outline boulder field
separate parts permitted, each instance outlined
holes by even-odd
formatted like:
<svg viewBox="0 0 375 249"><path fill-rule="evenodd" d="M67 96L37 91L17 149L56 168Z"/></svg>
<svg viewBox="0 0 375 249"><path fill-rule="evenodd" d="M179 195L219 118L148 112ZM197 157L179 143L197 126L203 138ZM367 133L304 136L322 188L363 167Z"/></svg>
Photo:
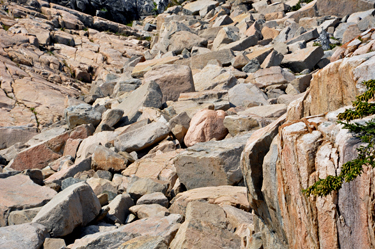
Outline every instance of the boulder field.
<svg viewBox="0 0 375 249"><path fill-rule="evenodd" d="M340 124L337 116L351 106L356 97L367 90L362 82L375 79L375 2L371 0L284 0L280 1L254 0L163 0L81 1L5 0L0 2L0 248L61 249L105 248L118 249L143 248L166 249L195 248L226 249L375 248L375 193L374 170L365 164L361 175L352 182L344 183L341 189L326 196L306 196L302 191L321 179L340 174L343 164L356 158L362 142ZM354 121L363 123L375 117L370 116Z"/></svg>

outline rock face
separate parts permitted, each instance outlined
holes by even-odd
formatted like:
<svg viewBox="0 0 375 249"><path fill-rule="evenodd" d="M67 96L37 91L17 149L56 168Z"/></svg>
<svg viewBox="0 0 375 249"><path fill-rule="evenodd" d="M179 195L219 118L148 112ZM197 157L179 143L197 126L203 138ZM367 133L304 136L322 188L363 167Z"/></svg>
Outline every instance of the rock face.
<svg viewBox="0 0 375 249"><path fill-rule="evenodd" d="M224 127L223 123L225 116L225 112L221 111L203 110L195 114L190 123L190 126L185 137L184 141L187 146L191 146L199 142L205 142L210 140L214 138L219 140L225 137L227 133L227 129Z"/></svg>
<svg viewBox="0 0 375 249"><path fill-rule="evenodd" d="M0 201L0 227L8 225L8 218L10 211L18 209L24 209L43 206L46 203L56 195L55 191L47 187L43 187L36 184L27 176L23 175L16 175L4 179L0 179L0 194L1 192Z"/></svg>
<svg viewBox="0 0 375 249"><path fill-rule="evenodd" d="M57 195L47 204L42 208L32 222L42 224L45 226L52 237L60 237L69 234L78 226L85 226L99 214L100 208L100 203L90 186L85 183L78 183L69 187Z"/></svg>

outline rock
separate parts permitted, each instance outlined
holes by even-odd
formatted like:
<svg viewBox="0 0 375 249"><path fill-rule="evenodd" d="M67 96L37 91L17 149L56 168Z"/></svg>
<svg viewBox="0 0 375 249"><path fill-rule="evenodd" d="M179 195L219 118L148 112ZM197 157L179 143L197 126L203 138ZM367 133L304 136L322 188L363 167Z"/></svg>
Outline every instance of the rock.
<svg viewBox="0 0 375 249"><path fill-rule="evenodd" d="M269 68L275 66L279 66L281 63L284 57L285 56L275 50L273 50L265 59L261 65L261 68L266 69L264 68Z"/></svg>
<svg viewBox="0 0 375 249"><path fill-rule="evenodd" d="M168 136L169 132L169 128L166 123L158 122L154 122L145 126L130 132L128 132L116 138L114 143L117 150L122 151L130 152L135 151L139 151L148 147L164 139Z"/></svg>
<svg viewBox="0 0 375 249"><path fill-rule="evenodd" d="M127 189L127 193L131 195L133 199L137 200L138 199L144 195L149 194L156 192L161 192L165 195L167 188L165 184L159 180L155 180L147 178L139 178L137 177L131 181Z"/></svg>
<svg viewBox="0 0 375 249"><path fill-rule="evenodd" d="M188 15L195 15L199 14L199 11L210 6L214 6L214 7L218 5L218 2L209 0L209 1L204 0L201 0L193 2L184 5L183 10L184 13Z"/></svg>
<svg viewBox="0 0 375 249"><path fill-rule="evenodd" d="M207 45L207 40L204 39L195 34L188 31L180 31L173 34L169 41L168 51L172 51L176 53L177 54L181 53L183 49L191 50L194 47L206 47Z"/></svg>
<svg viewBox="0 0 375 249"><path fill-rule="evenodd" d="M312 48L308 48L300 50L297 53L285 55L282 62L282 65L291 69L295 72L300 72L306 69L312 70L315 65L317 64L324 54L324 53L321 47L310 47Z"/></svg>
<svg viewBox="0 0 375 249"><path fill-rule="evenodd" d="M122 117L124 113L124 111L119 109L107 109L102 115L102 120L98 126L98 127L102 127L104 125L108 125L106 126L112 127L118 123Z"/></svg>
<svg viewBox="0 0 375 249"><path fill-rule="evenodd" d="M110 209L108 213L115 216L119 219L122 224L125 224L125 220L126 218L130 213L129 208L133 206L134 204L133 200L131 199L130 195L126 194L120 194L122 195L117 195L109 204L108 206Z"/></svg>
<svg viewBox="0 0 375 249"><path fill-rule="evenodd" d="M44 183L59 183L65 179L66 179L70 177L74 177L77 173L87 171L91 169L91 157L89 157L79 162L77 162L73 165L69 167L62 169L59 171L53 174L44 180Z"/></svg>
<svg viewBox="0 0 375 249"><path fill-rule="evenodd" d="M260 68L260 64L258 60L256 59L251 59L242 69L243 72L249 73L253 73L259 70Z"/></svg>
<svg viewBox="0 0 375 249"><path fill-rule="evenodd" d="M67 120L69 128L73 128L82 124L91 124L95 126L99 124L102 116L102 114L94 109L93 107L87 104L81 104L77 106L68 107L64 112L65 119Z"/></svg>
<svg viewBox="0 0 375 249"><path fill-rule="evenodd" d="M71 246L72 249L85 248L89 249L105 247L117 248L123 243L135 237L142 236L160 236L168 245L172 239L179 228L182 217L179 215L173 214L166 217L160 218L161 217L148 218L136 221L129 224L121 227L112 231L96 233L77 240Z"/></svg>
<svg viewBox="0 0 375 249"><path fill-rule="evenodd" d="M61 181L61 190L63 190L69 187L70 186L80 182L83 182L83 180L71 177L69 177Z"/></svg>
<svg viewBox="0 0 375 249"><path fill-rule="evenodd" d="M229 98L230 103L235 106L240 106L247 107L263 105L268 105L267 98L268 100L267 96L254 85L250 83L246 84L241 84L237 85L229 90L228 92Z"/></svg>
<svg viewBox="0 0 375 249"><path fill-rule="evenodd" d="M137 201L137 205L148 204L158 204L165 207L168 207L169 202L167 198L163 193L160 192L157 192L153 193L144 195L140 198Z"/></svg>
<svg viewBox="0 0 375 249"><path fill-rule="evenodd" d="M186 112L181 112L183 113L180 113L174 117L169 121L169 127L172 133L180 143L182 142L189 128L191 119L187 114Z"/></svg>
<svg viewBox="0 0 375 249"><path fill-rule="evenodd" d="M137 205L139 204L136 205L131 207L130 210L133 214L134 214L140 219L151 217L162 217L170 215L168 209L158 204Z"/></svg>
<svg viewBox="0 0 375 249"><path fill-rule="evenodd" d="M225 117L225 113L223 111L203 110L195 114L190 123L190 126L185 137L184 141L186 146L191 146L199 142L205 142L210 140L214 138L219 140L224 138L226 136L227 132L226 128L223 125L223 121Z"/></svg>
<svg viewBox="0 0 375 249"><path fill-rule="evenodd" d="M245 116L226 116L224 120L224 126L228 129L229 133L231 136L235 136L240 133L249 131L253 129L259 128L261 124L260 123L257 119L251 117Z"/></svg>
<svg viewBox="0 0 375 249"><path fill-rule="evenodd" d="M310 31L308 31L302 34L287 41L286 44L289 45L300 41L307 42L315 39L319 37L319 33L318 33L317 29L313 29Z"/></svg>
<svg viewBox="0 0 375 249"><path fill-rule="evenodd" d="M242 174L240 169L239 160L240 155L244 147L245 142L250 135L249 133L241 136L220 141L212 141L204 143L198 143L179 154L176 158L174 163L181 183L189 190L191 189L210 186L231 185L239 184L242 180Z"/></svg>
<svg viewBox="0 0 375 249"><path fill-rule="evenodd" d="M224 15L217 17L215 20L214 25L213 23L212 27L217 27L227 25L233 23L233 21L230 17L226 15Z"/></svg>
<svg viewBox="0 0 375 249"><path fill-rule="evenodd" d="M41 207L36 207L38 208L33 208L22 210L18 210L10 212L8 218L8 224L9 226L13 225L17 225L26 223L30 223L32 220L37 214L40 211Z"/></svg>
<svg viewBox="0 0 375 249"><path fill-rule="evenodd" d="M248 81L252 83L256 86L260 88L264 88L273 85L286 83L295 79L295 77L293 74L278 66L274 66L276 67L265 68L267 69L261 69L254 73L249 75L248 79L245 80Z"/></svg>
<svg viewBox="0 0 375 249"><path fill-rule="evenodd" d="M142 107L153 107L157 108L161 107L162 103L163 95L160 88L158 84L152 81L144 84L122 100L121 104L120 104L114 108L124 110L124 116L127 117L126 123L129 124L133 123L137 120L140 115L139 109Z"/></svg>
<svg viewBox="0 0 375 249"><path fill-rule="evenodd" d="M37 134L36 132L36 128L26 127L0 127L0 149L5 149L19 142L20 143L25 143L35 135ZM0 91L0 95L1 97L1 93Z"/></svg>
<svg viewBox="0 0 375 249"><path fill-rule="evenodd" d="M232 60L232 66L237 69L241 69L242 68L247 64L248 64L249 60L245 55L245 54L242 53L238 55Z"/></svg>
<svg viewBox="0 0 375 249"><path fill-rule="evenodd" d="M89 185L85 183L78 183L69 187L58 194L40 210L36 217L32 220L34 222L45 225L52 237L57 237L64 236L71 233L77 226L85 226L95 218L99 213L101 207L99 201Z"/></svg>
<svg viewBox="0 0 375 249"><path fill-rule="evenodd" d="M131 249L129 248L136 249L146 248L153 249L168 249L168 245L167 244L163 239L162 237L152 236L140 236L142 237L137 237L126 242L121 245L118 249Z"/></svg>
<svg viewBox="0 0 375 249"><path fill-rule="evenodd" d="M213 42L213 50L218 50L219 47L224 44L228 44L235 41L239 40L239 30L237 27L233 26L228 26L219 30Z"/></svg>
<svg viewBox="0 0 375 249"><path fill-rule="evenodd" d="M46 249L53 249L62 248L66 246L65 241L63 239L51 238L46 238L43 244L43 248Z"/></svg>
<svg viewBox="0 0 375 249"><path fill-rule="evenodd" d="M344 17L345 16L356 12L368 10L374 8L374 4L370 1L366 1L362 0L358 1L347 0L343 2L336 0L331 1L327 0L319 0L321 1L317 1L317 8L320 16L324 16L333 15L340 17Z"/></svg>
<svg viewBox="0 0 375 249"><path fill-rule="evenodd" d="M106 179L98 178L89 178L87 181L87 183L91 188L95 194L97 196L101 194L106 193L108 196L108 200L110 201L114 199L117 195L117 186L112 182Z"/></svg>
<svg viewBox="0 0 375 249"><path fill-rule="evenodd" d="M343 32L342 43L344 44L350 41L358 36L362 33L360 29L359 29L357 25L351 25L346 28L344 34Z"/></svg>
<svg viewBox="0 0 375 249"><path fill-rule="evenodd" d="M122 170L126 168L127 161L128 160L123 157L109 149L103 146L98 146L96 147L92 156L92 168L96 170L111 170L118 171Z"/></svg>
<svg viewBox="0 0 375 249"><path fill-rule="evenodd" d="M0 201L0 208L1 212L0 221L0 227L8 225L8 216L12 210L33 208L42 206L50 200L56 195L55 191L47 187L42 187L36 184L27 176L20 174L8 177L4 179L0 179L0 194L1 192Z"/></svg>
<svg viewBox="0 0 375 249"><path fill-rule="evenodd" d="M190 68L188 66L178 65L163 65L155 67L144 75L144 81L146 84L152 81L156 82L159 86L161 90L163 97L162 102L171 101L177 101L180 93L187 92L193 92L195 91L192 73Z"/></svg>
<svg viewBox="0 0 375 249"><path fill-rule="evenodd" d="M111 181L112 179L112 173L110 171L104 170L99 170L97 171L96 171L93 177L96 178L100 178L105 179Z"/></svg>
<svg viewBox="0 0 375 249"><path fill-rule="evenodd" d="M46 227L40 224L32 223L28 223L24 224L5 227L0 227L0 243L2 247L12 249L25 248L36 249L41 248L45 239L49 237L49 235Z"/></svg>
<svg viewBox="0 0 375 249"><path fill-rule="evenodd" d="M196 92L197 91L201 91L206 90L212 86L212 83L213 79L223 73L223 71L224 71L222 67L217 65L208 64L199 72L194 74L193 78Z"/></svg>
<svg viewBox="0 0 375 249"><path fill-rule="evenodd" d="M276 29L265 26L264 26L261 31L262 35L264 40L271 39L272 39L276 38L279 34L280 32L277 30Z"/></svg>
<svg viewBox="0 0 375 249"><path fill-rule="evenodd" d="M255 36L257 35L253 35L239 40L228 44L227 45L223 45L219 48L222 49L230 49L233 51L242 51L248 48L257 44L258 40L259 39Z"/></svg>
<svg viewBox="0 0 375 249"><path fill-rule="evenodd" d="M229 231L227 227L228 222L225 213L222 208L216 205L202 202L190 202L187 207L186 214L186 220L181 226L170 246L171 249L180 248L203 248L207 247L228 248L239 248L241 244L240 237Z"/></svg>
<svg viewBox="0 0 375 249"><path fill-rule="evenodd" d="M219 61L223 66L228 65L230 65L231 61L235 57L233 53L230 49L221 49L221 50L208 53L192 56L190 64L191 69L202 69L207 65L210 60L215 59Z"/></svg>
<svg viewBox="0 0 375 249"><path fill-rule="evenodd" d="M176 61L180 59L178 56L170 56L163 58L150 60L143 62L137 64L134 68L132 72L132 77L140 77L144 76L144 74L150 70L155 66L166 64L172 64Z"/></svg>

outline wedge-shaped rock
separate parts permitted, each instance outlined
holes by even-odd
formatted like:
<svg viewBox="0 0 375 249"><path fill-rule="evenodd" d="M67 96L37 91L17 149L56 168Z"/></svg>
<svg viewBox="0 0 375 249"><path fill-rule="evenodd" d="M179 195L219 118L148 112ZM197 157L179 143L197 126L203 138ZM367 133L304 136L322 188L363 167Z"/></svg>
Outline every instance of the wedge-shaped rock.
<svg viewBox="0 0 375 249"><path fill-rule="evenodd" d="M0 228L0 244L2 248L13 249L27 248L30 249L38 249L42 247L45 238L49 238L49 235L46 227L40 224L32 223L27 223L25 224L17 225Z"/></svg>
<svg viewBox="0 0 375 249"><path fill-rule="evenodd" d="M114 145L118 151L127 151L125 152L139 151L148 147L164 139L168 136L169 132L169 128L167 124L162 122L154 122L144 126L140 128L130 132L124 134L115 139Z"/></svg>
<svg viewBox="0 0 375 249"><path fill-rule="evenodd" d="M161 90L163 97L162 102L171 101L177 101L179 97L180 93L187 92L193 92L195 91L193 78L191 70L189 66L179 65L161 65L154 68L145 74L144 78L144 82L155 81L159 86Z"/></svg>
<svg viewBox="0 0 375 249"><path fill-rule="evenodd" d="M150 249L168 249L168 246L162 237L152 236L140 236L142 237L137 237L126 242L121 245L118 249L143 249L145 248Z"/></svg>
<svg viewBox="0 0 375 249"><path fill-rule="evenodd" d="M241 248L241 240L239 236L231 232L228 227L228 222L224 210L220 207L214 204L196 201L188 204L186 214L186 220L181 226L170 246L171 249L188 248Z"/></svg>
<svg viewBox="0 0 375 249"><path fill-rule="evenodd" d="M77 240L71 246L72 249L79 249L114 248L118 248L122 244L136 237L141 236L161 236L168 245L172 239L179 228L182 221L182 217L177 214L172 214L162 218L156 217L148 218L136 221L112 231L96 233Z"/></svg>
<svg viewBox="0 0 375 249"><path fill-rule="evenodd" d="M149 107L160 108L162 104L163 96L162 92L158 84L153 81L151 81L144 84L122 100L121 104L120 104L114 108L124 110L124 115L127 119L126 120L127 124L135 123L141 114L142 113L138 110L142 107Z"/></svg>
<svg viewBox="0 0 375 249"><path fill-rule="evenodd" d="M235 58L234 54L233 53L230 49L220 49L222 50L196 55L191 58L190 68L195 69L202 69L206 66L209 61L215 59L219 61L223 66L228 65L230 65L233 58Z"/></svg>
<svg viewBox="0 0 375 249"><path fill-rule="evenodd" d="M169 209L171 213L177 213L185 216L186 208L188 204L193 201L206 201L213 204L235 206L246 211L250 209L249 203L247 199L247 191L246 187L232 186L219 186L215 187L208 187L198 188L190 190L180 193L172 200L172 204Z"/></svg>
<svg viewBox="0 0 375 249"><path fill-rule="evenodd" d="M185 5L183 8L184 13L188 15L195 15L199 14L199 11L210 6L212 6L214 7L218 5L218 2L209 0L200 0L198 1L192 2Z"/></svg>
<svg viewBox="0 0 375 249"><path fill-rule="evenodd" d="M52 237L61 237L70 234L77 226L85 226L95 218L99 214L101 206L96 196L90 186L82 182L72 185L58 194L40 210L36 217L33 220L33 222L41 224L47 227L48 231Z"/></svg>
<svg viewBox="0 0 375 249"><path fill-rule="evenodd" d="M151 217L163 217L169 215L169 212L167 208L162 206L158 204L147 204L142 205L136 205L131 207L130 210L132 213L136 215L139 219Z"/></svg>
<svg viewBox="0 0 375 249"><path fill-rule="evenodd" d="M43 187L36 184L26 175L19 174L19 175L12 176L4 179L0 179L0 227L8 225L8 216L10 211L18 209L24 209L42 206L50 200L56 195L56 191L53 190L47 187Z"/></svg>
<svg viewBox="0 0 375 249"><path fill-rule="evenodd" d="M172 64L176 61L180 59L178 56L169 56L171 57L167 57L158 59L148 60L144 62L138 63L134 68L132 73L132 77L141 77L147 72L153 68L154 66L166 64Z"/></svg>
<svg viewBox="0 0 375 249"><path fill-rule="evenodd" d="M80 104L80 105L68 107L64 112L65 119L67 120L69 128L73 128L79 125L84 124L92 124L95 126L99 124L101 120L102 114L98 111L95 110L91 105L85 104Z"/></svg>
<svg viewBox="0 0 375 249"><path fill-rule="evenodd" d="M322 48L318 46L319 47L312 47L304 49L302 49L294 53L285 55L282 61L282 65L289 68L295 72L300 72L306 69L312 70L314 66L318 63L323 56L324 52Z"/></svg>
<svg viewBox="0 0 375 249"><path fill-rule="evenodd" d="M250 134L246 134L241 136L220 141L212 141L204 143L199 143L189 148L177 156L175 161L175 165L180 181L188 190L196 188L211 186L230 185L237 184L242 181L242 173L240 167L240 156L243 149Z"/></svg>
<svg viewBox="0 0 375 249"><path fill-rule="evenodd" d="M254 73L249 75L249 77L245 80L252 83L258 87L261 88L265 88L265 87L277 84L283 84L291 81L295 79L295 76L291 73L286 70L285 70L278 66L274 66L276 67L265 68L267 69L261 69Z"/></svg>
<svg viewBox="0 0 375 249"><path fill-rule="evenodd" d="M170 44L168 48L168 51L172 51L176 53L177 54L181 53L184 49L190 50L194 47L203 47L207 46L207 40L202 38L195 34L188 31L179 31L172 35L171 39L169 41Z"/></svg>

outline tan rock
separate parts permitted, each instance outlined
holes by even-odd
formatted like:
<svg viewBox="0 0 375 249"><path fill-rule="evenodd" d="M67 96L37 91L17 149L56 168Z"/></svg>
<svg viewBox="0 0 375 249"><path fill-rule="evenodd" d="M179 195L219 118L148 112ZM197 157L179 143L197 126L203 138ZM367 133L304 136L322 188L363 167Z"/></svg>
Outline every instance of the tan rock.
<svg viewBox="0 0 375 249"><path fill-rule="evenodd" d="M159 65L168 64L172 64L176 61L180 59L180 58L176 56L171 56L173 57L168 57L157 59L150 60L143 62L137 64L134 68L132 73L132 77L139 77L143 76L143 75L154 67Z"/></svg>
<svg viewBox="0 0 375 249"><path fill-rule="evenodd" d="M158 204L146 204L142 205L136 205L129 208L131 209L128 209L140 219L146 218L149 217L163 217L169 215L169 213L168 209Z"/></svg>
<svg viewBox="0 0 375 249"><path fill-rule="evenodd" d="M218 140L223 139L226 135L228 131L223 125L223 121L226 115L224 111L203 110L194 115L191 121L189 129L185 137L184 141L186 146L191 146L199 142L205 142L210 140L214 138Z"/></svg>
<svg viewBox="0 0 375 249"><path fill-rule="evenodd" d="M270 28L266 26L264 26L261 32L263 36L263 39L273 39L278 36L280 32L277 30L273 28Z"/></svg>

